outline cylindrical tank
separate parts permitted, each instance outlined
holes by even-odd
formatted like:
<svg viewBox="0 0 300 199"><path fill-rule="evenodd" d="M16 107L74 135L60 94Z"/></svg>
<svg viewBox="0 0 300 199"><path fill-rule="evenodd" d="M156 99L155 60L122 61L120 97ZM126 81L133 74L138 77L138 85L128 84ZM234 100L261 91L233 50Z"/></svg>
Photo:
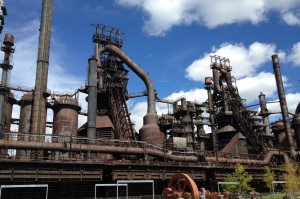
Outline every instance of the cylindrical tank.
<svg viewBox="0 0 300 199"><path fill-rule="evenodd" d="M272 130L274 134L275 141L275 145L281 148L285 148L288 149L289 147L285 132L285 126L283 121L278 121L271 124L271 126Z"/></svg>
<svg viewBox="0 0 300 199"><path fill-rule="evenodd" d="M5 46L14 46L14 36L11 34L5 34L5 35L3 43Z"/></svg>
<svg viewBox="0 0 300 199"><path fill-rule="evenodd" d="M6 111L6 122L4 128L4 132L10 132L11 122L12 114L13 104L17 103L16 102L16 101L12 92L9 92L7 100Z"/></svg>
<svg viewBox="0 0 300 199"><path fill-rule="evenodd" d="M24 135L22 134L27 134L30 132L31 118L31 113L33 102L33 93L31 92L29 92L25 94L18 103L20 106L20 111L19 128L18 132L21 134L18 136L18 140L23 140L27 141L29 139L29 135ZM16 158L23 159L29 157L30 154L26 154L26 150L16 150Z"/></svg>
<svg viewBox="0 0 300 199"><path fill-rule="evenodd" d="M77 100L69 96L63 96L58 99L55 102L53 106L54 115L53 120L53 136L61 136L66 137L62 139L65 140L69 140L71 135L73 137L77 136L78 120L78 113L81 109L81 108Z"/></svg>
<svg viewBox="0 0 300 199"><path fill-rule="evenodd" d="M8 133L6 132L10 132L11 123L12 113L13 105L16 101L14 97L13 93L9 92L8 95L6 103L6 112L5 125L3 129L3 132ZM6 149L1 149L0 152L1 155L7 156L8 154L8 150Z"/></svg>
<svg viewBox="0 0 300 199"><path fill-rule="evenodd" d="M298 148L300 148L300 116L296 116L293 120L293 124L295 137Z"/></svg>
<svg viewBox="0 0 300 199"><path fill-rule="evenodd" d="M69 96L62 96L56 100L53 106L54 115L53 118L53 133L52 142L67 142L71 140L71 137L76 137L77 135L78 121L78 113L81 109L77 100ZM52 155L54 159L68 159L74 155L76 154L70 154L67 152L53 152Z"/></svg>
<svg viewBox="0 0 300 199"><path fill-rule="evenodd" d="M28 92L22 97L18 104L19 104L21 108L20 109L20 113L19 128L19 132L22 133L28 133L30 132L31 118L31 113L33 101L33 94L32 92Z"/></svg>

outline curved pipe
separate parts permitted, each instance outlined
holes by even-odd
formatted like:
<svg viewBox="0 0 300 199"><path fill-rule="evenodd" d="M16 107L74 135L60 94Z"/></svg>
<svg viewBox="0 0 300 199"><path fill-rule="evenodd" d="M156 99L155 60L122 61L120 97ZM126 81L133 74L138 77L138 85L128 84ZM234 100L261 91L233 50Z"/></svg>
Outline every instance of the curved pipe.
<svg viewBox="0 0 300 199"><path fill-rule="evenodd" d="M165 103L168 104L172 104L177 103L177 102L182 100L185 99L185 96L182 96L174 100L170 100L161 98L156 94L156 98L157 102Z"/></svg>
<svg viewBox="0 0 300 199"><path fill-rule="evenodd" d="M219 73L217 69L213 69L213 75L214 85L214 89L216 92L220 92L222 91L220 85L220 78L221 74Z"/></svg>
<svg viewBox="0 0 300 199"><path fill-rule="evenodd" d="M148 105L147 109L147 113L154 114L156 114L155 101L155 93L154 86L152 81L145 71L141 68L131 59L120 49L118 47L111 45L107 45L103 48L105 48L105 51L107 51L113 54L118 57L134 72L142 79L146 86L147 90L148 97L147 98L148 102L147 105Z"/></svg>
<svg viewBox="0 0 300 199"><path fill-rule="evenodd" d="M272 156L277 155L282 155L285 163L289 163L289 158L287 154L283 152L281 152L277 150L272 150L268 151L264 159L265 160L256 160L244 159L232 158L228 159L223 157L219 157L218 160L218 162L226 163L230 163L234 164L238 163L245 164L256 164L265 165L269 164L270 160L271 160ZM217 161L215 157L205 157L206 161L210 161L215 162Z"/></svg>
<svg viewBox="0 0 300 199"><path fill-rule="evenodd" d="M97 153L120 154L143 155L148 155L174 161L195 162L199 159L195 156L179 156L165 153L162 151L151 148L143 147L145 148L127 147L97 145L93 145L68 143L65 142L61 143L33 142L34 141L18 141L12 140L8 141L6 140L0 139L0 148L13 149L23 149L40 150L40 149L52 151L62 151L85 152Z"/></svg>
<svg viewBox="0 0 300 199"><path fill-rule="evenodd" d="M145 90L144 92L132 93L127 95L128 98L133 98L147 96L147 92Z"/></svg>

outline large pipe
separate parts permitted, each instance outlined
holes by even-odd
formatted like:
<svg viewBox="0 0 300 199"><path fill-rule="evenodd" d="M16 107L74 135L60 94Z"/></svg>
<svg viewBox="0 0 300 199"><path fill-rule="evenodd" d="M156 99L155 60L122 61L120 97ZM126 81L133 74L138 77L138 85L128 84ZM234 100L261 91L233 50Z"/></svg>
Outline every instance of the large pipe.
<svg viewBox="0 0 300 199"><path fill-rule="evenodd" d="M133 147L121 147L115 146L91 145L68 143L65 142L61 143L42 142L26 141L4 140L0 140L0 148L15 149L25 149L38 150L61 151L84 152L98 153L113 154L120 154L143 155L148 155L157 157L162 158L166 158L167 160L178 161L196 162L199 159L195 156L180 156L166 153L160 150L152 148L145 147L141 148Z"/></svg>
<svg viewBox="0 0 300 199"><path fill-rule="evenodd" d="M95 58L91 58L87 61L89 61L88 81L88 118L87 137L90 138L96 138L96 123L97 103L97 59Z"/></svg>
<svg viewBox="0 0 300 199"><path fill-rule="evenodd" d="M262 160L245 159L233 158L229 158L219 157L218 160L214 157L205 157L206 161L211 162L218 162L235 164L239 163L244 164L252 164L267 165L270 163L271 159L274 155L278 155L283 156L284 160L285 163L289 163L289 158L287 154L282 152L278 150L271 150L267 152L264 159Z"/></svg>
<svg viewBox="0 0 300 199"><path fill-rule="evenodd" d="M208 95L208 99L209 111L210 117L209 117L211 128L211 132L213 144L213 150L215 154L216 160L218 161L218 142L217 125L215 120L216 114L215 116L215 111L213 103L212 95L211 90L212 90L210 86L208 85L206 85Z"/></svg>
<svg viewBox="0 0 300 199"><path fill-rule="evenodd" d="M285 132L288 139L289 146L290 150L290 154L293 158L294 157L296 153L294 143L293 137L291 129L291 125L289 120L289 116L288 109L285 96L282 78L278 57L278 55L274 54L276 55L272 55L272 60L275 76L277 87L278 94L280 102L281 109L283 120L285 127Z"/></svg>
<svg viewBox="0 0 300 199"><path fill-rule="evenodd" d="M214 87L214 91L218 92L219 94L222 90L220 86L220 77L221 75L217 69L213 69L213 73Z"/></svg>
<svg viewBox="0 0 300 199"><path fill-rule="evenodd" d="M147 92L147 114L144 116L143 121L144 126L140 129L139 133L141 141L149 142L158 146L163 146L164 140L164 135L160 130L157 124L158 118L158 116L156 112L155 103L155 91L154 86L152 81L145 71L141 68L122 51L122 50L115 46L111 45L107 45L104 47L106 52L107 51L118 57L120 59L135 73L142 79L146 86ZM99 53L101 54L100 50Z"/></svg>
<svg viewBox="0 0 300 199"><path fill-rule="evenodd" d="M52 15L52 0L43 0L41 21L40 28L39 44L38 51L37 65L36 76L34 96L33 108L32 113L32 123L31 132L34 134L45 134L46 126L46 111L47 113L46 104L46 100L48 73L49 60L50 42L51 31Z"/></svg>

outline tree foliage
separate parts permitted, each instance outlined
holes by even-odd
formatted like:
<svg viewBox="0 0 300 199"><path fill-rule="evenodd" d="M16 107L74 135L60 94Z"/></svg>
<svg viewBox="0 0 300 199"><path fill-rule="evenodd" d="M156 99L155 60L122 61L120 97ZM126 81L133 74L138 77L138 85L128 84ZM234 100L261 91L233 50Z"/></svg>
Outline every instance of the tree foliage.
<svg viewBox="0 0 300 199"><path fill-rule="evenodd" d="M245 170L245 169L242 165L238 163L236 166L235 170L232 174L228 174L225 179L224 181L227 182L237 182L240 184L226 184L222 185L222 188L226 191L233 192L237 192L243 194L243 195L249 191L251 191L253 188L250 187L249 183L251 182L252 178Z"/></svg>
<svg viewBox="0 0 300 199"><path fill-rule="evenodd" d="M263 180L266 184L267 188L271 191L272 187L272 181L276 180L275 179L275 173L267 166L263 167L265 168L264 171Z"/></svg>
<svg viewBox="0 0 300 199"><path fill-rule="evenodd" d="M284 187L286 192L289 193L293 193L298 191L300 186L300 177L299 175L297 163L291 160L290 159L290 163L286 163L283 167L284 168L284 172L283 177L286 182L285 186Z"/></svg>

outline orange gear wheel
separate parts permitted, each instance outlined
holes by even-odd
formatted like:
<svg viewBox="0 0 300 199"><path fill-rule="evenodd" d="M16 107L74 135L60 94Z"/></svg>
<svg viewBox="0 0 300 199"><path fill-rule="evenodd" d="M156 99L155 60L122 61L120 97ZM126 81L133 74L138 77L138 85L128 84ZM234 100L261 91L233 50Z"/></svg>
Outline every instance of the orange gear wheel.
<svg viewBox="0 0 300 199"><path fill-rule="evenodd" d="M190 199L198 199L199 197L199 191L197 187L197 186L191 177L186 174L182 173L180 173L175 175L169 180L168 187L163 190L162 194L162 198L165 199L175 199L179 198Z"/></svg>

